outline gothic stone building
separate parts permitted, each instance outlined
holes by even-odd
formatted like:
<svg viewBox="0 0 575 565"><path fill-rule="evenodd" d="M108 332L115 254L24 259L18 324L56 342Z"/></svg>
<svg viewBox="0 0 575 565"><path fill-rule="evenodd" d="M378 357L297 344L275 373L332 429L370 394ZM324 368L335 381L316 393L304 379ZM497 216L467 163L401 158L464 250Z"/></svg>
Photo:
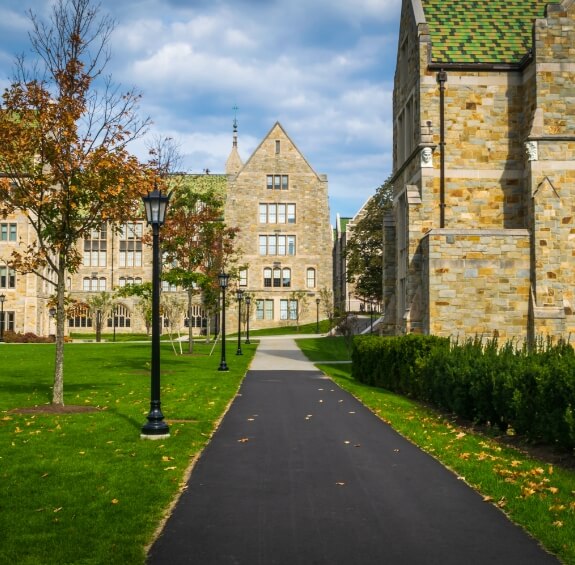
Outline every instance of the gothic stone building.
<svg viewBox="0 0 575 565"><path fill-rule="evenodd" d="M327 176L316 173L279 123L276 123L244 165L237 151L237 139L235 135L231 154L225 167L228 178L225 218L227 226L240 228L237 243L244 269L240 270L239 287L253 296L252 309L256 310L251 322L252 328L310 323L316 321L317 307L316 302L322 289L332 290L332 237L329 216ZM231 316L238 316L234 307Z"/></svg>
<svg viewBox="0 0 575 565"><path fill-rule="evenodd" d="M316 301L322 288L332 290L332 247L326 176L316 174L280 125L276 124L244 165L237 150L237 138L235 134L232 151L226 165L226 175L210 175L211 184L215 181L227 195L224 220L228 226L237 226L241 230L237 242L242 268L239 280L232 283L230 290L238 286L254 297L249 321L252 328L312 322L316 319ZM77 272L67 279L67 292L78 304L68 312L66 332L93 332L95 320L87 305L89 298L97 293L152 280L152 250L142 238L148 229L144 218L134 218L117 233L105 224L77 243L83 260ZM35 275L21 275L8 268L7 262L13 249L25 247L36 236L23 215L15 215L0 221L0 294L5 295L4 310L5 329L47 335L55 333L55 324L49 313L49 301L54 291L52 286ZM118 302L114 316L108 316L102 325L105 332L146 332L144 320L138 309L138 298L121 298ZM182 314L180 330L191 323L197 334L206 326L206 318L200 299L196 297L189 320ZM237 304L228 293L228 318L232 332L237 326ZM185 304L187 295L179 289L163 281L161 291L173 293ZM188 175L186 182L202 184L204 175ZM47 269L44 276L52 278Z"/></svg>
<svg viewBox="0 0 575 565"><path fill-rule="evenodd" d="M391 333L419 332L447 336L498 336L502 339L567 336L575 330L575 0L550 3L544 0L491 0L487 2L461 2L457 0L403 0L394 91L394 207L384 226L386 330Z"/></svg>

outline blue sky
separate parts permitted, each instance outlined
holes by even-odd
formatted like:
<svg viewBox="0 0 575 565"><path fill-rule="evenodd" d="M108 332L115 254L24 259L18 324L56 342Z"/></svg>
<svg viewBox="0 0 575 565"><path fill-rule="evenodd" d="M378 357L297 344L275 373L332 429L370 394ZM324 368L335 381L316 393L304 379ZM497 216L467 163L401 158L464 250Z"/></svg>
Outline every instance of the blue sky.
<svg viewBox="0 0 575 565"><path fill-rule="evenodd" d="M140 113L154 121L148 137L170 136L179 142L184 156L183 169L190 172L222 172L232 144L233 106L238 105L239 153L245 161L276 121L280 122L315 170L328 175L331 215L353 216L392 170L392 94L401 0L100 0L102 13L109 13L118 23L111 42L112 58L106 69L116 82L127 88L134 86L143 94ZM27 8L47 17L51 0L3 0L0 9L0 90L8 86L15 56L29 49ZM146 140L137 141L131 150L144 160L147 156Z"/></svg>

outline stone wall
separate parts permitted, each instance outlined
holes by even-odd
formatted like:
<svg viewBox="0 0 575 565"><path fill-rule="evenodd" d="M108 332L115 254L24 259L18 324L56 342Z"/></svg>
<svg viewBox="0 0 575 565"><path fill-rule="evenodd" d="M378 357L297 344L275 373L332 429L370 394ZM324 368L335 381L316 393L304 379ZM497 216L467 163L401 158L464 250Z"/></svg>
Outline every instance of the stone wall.
<svg viewBox="0 0 575 565"><path fill-rule="evenodd" d="M462 339L478 335L486 337L498 336L502 340L527 335L529 308L530 278L530 249L529 234L527 230L477 230L433 229L422 239L422 251L425 277L424 294L424 309L428 312L426 322L428 333Z"/></svg>

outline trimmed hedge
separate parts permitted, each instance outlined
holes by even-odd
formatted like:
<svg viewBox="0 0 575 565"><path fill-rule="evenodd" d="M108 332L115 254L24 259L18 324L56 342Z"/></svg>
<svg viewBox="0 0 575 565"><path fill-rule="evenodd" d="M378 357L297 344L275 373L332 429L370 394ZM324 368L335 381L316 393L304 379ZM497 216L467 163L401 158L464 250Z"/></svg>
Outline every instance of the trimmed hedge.
<svg viewBox="0 0 575 565"><path fill-rule="evenodd" d="M575 350L567 342L539 344L535 347L518 349L510 342L500 348L496 340L483 344L480 338L468 340L462 344L452 343L447 339L434 336L407 335L402 337L359 336L354 339L352 355L353 364L352 373L357 380L436 405L440 408L477 423L497 426L504 431L510 427L530 439L575 449Z"/></svg>

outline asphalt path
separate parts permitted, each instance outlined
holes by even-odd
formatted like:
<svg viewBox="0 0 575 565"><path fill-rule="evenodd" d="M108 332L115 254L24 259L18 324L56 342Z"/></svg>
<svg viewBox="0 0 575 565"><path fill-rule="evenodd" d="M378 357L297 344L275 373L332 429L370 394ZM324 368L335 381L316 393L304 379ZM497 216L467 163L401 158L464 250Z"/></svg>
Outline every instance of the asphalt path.
<svg viewBox="0 0 575 565"><path fill-rule="evenodd" d="M292 340L262 342L254 362L221 425L194 468L186 489L148 555L148 565L340 565L433 565L516 565L558 564L556 559L541 549L537 543L451 472L410 443L306 361Z"/></svg>

